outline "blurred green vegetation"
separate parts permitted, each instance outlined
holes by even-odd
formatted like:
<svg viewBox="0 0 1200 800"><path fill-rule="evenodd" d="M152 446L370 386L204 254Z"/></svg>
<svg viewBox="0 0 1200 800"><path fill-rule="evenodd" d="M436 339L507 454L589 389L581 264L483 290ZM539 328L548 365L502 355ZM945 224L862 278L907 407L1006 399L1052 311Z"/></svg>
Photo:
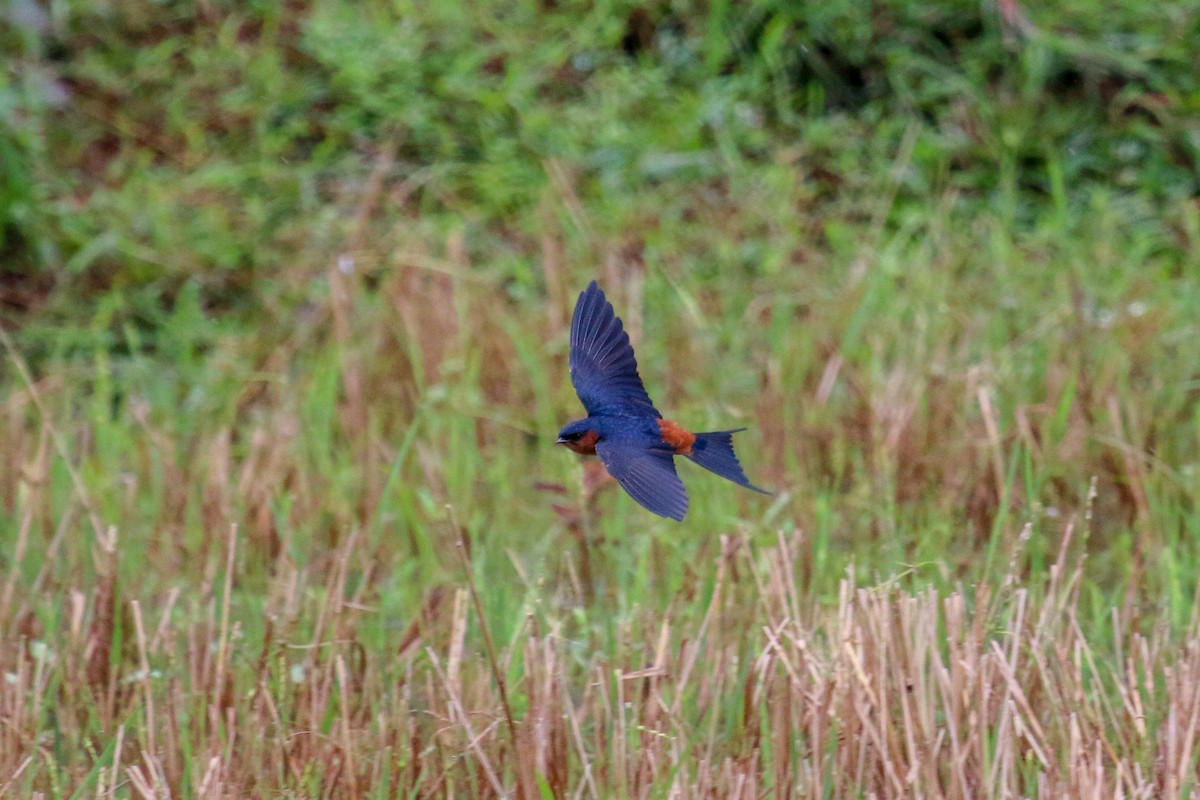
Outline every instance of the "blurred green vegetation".
<svg viewBox="0 0 1200 800"><path fill-rule="evenodd" d="M809 227L816 246L836 247L836 229L874 210L864 200L882 193L892 198L879 222L892 231L949 195L965 214L992 212L1016 234L1055 214L1068 226L1089 215L1095 194L1107 194L1170 237L1163 212L1200 193L1200 63L1200 14L1192 2L1062 2L1024 8L1010 2L780 3L219 3L75 2L50 5L14 0L0 40L11 55L1 77L0 228L7 318L22 322L24 345L43 355L74 347L63 326L107 334L112 348L127 347L123 326L137 327L147 348L182 328L170 323L177 303L197 303L206 311L286 328L290 310L311 291L279 274L340 246L350 207L377 158L389 157L388 181L404 185L404 216L432 229L465 228L468 249L490 281L534 292L528 244L544 221L536 212L552 188L548 160L568 166L580 201L612 232L651 205L669 214L683 193L746 191L747 184L778 179L784 165L803 186L795 225ZM748 252L738 270L770 272L770 260Z"/></svg>

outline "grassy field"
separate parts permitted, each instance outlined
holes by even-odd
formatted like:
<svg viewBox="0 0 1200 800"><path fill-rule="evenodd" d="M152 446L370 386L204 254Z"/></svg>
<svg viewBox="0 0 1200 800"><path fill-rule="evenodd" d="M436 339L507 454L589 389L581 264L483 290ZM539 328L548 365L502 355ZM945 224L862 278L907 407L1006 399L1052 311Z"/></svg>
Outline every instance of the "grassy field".
<svg viewBox="0 0 1200 800"><path fill-rule="evenodd" d="M925 3L614 3L63 2L13 0L0 26L0 245L0 797L981 798L985 797L1200 797L1200 26L1195 2ZM681 463L692 509L679 525L641 510L598 468L551 444L559 427L582 413L565 369L571 305L591 278L604 286L631 334L651 396L668 415L697 430L741 426L741 461L766 498Z"/></svg>

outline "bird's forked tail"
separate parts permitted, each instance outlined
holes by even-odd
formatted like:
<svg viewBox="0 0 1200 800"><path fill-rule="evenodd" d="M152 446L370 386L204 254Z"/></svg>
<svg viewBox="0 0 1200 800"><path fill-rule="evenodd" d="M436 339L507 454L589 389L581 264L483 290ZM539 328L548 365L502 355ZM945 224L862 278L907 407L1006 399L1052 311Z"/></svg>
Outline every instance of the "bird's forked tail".
<svg viewBox="0 0 1200 800"><path fill-rule="evenodd" d="M741 486L766 494L771 493L750 483L746 476L734 451L731 435L747 429L739 429L695 434L695 441L691 447L691 452L687 454L695 463Z"/></svg>

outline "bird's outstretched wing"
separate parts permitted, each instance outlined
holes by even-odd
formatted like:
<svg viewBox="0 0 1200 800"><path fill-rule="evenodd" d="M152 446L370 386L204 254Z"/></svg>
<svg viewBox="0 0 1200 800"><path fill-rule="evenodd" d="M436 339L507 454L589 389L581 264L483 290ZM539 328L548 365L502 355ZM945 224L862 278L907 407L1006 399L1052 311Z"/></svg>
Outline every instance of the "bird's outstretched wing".
<svg viewBox="0 0 1200 800"><path fill-rule="evenodd" d="M576 304L572 320L569 363L572 382L581 401L591 416L606 413L660 415L651 401L639 376L634 352L620 320L596 282L592 281L581 294Z"/></svg>
<svg viewBox="0 0 1200 800"><path fill-rule="evenodd" d="M649 450L630 443L607 441L602 441L596 445L597 453L608 471L621 485L631 497L644 507L656 514L681 521L687 512L689 500L685 487L676 472L672 455L666 451Z"/></svg>

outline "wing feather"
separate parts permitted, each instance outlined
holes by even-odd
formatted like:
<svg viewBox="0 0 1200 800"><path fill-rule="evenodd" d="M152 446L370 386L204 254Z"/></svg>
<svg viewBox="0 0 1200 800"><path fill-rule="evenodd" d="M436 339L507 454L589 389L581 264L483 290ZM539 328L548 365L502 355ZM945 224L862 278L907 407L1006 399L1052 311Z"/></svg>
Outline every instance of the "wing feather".
<svg viewBox="0 0 1200 800"><path fill-rule="evenodd" d="M676 520L682 520L687 512L689 502L686 490L676 472L672 455L664 451L648 450L629 443L602 440L596 446L597 453L609 472L635 501L656 514Z"/></svg>
<svg viewBox="0 0 1200 800"><path fill-rule="evenodd" d="M648 395L638 373L636 358L628 336L610 304L596 282L592 281L579 297L573 314L571 330L570 363L571 378L580 399L591 416L609 413L659 415Z"/></svg>

